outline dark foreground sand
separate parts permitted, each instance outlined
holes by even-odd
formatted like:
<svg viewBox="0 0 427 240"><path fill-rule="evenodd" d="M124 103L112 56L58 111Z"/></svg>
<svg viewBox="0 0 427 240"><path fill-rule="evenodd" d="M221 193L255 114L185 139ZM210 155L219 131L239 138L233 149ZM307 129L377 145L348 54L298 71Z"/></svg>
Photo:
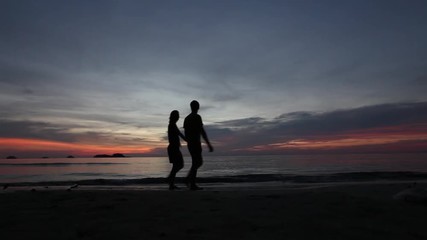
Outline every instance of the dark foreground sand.
<svg viewBox="0 0 427 240"><path fill-rule="evenodd" d="M393 200L395 194L409 187L409 183L362 184L358 183L316 187L281 186L274 188L247 188L243 187L219 188L210 188L196 192L184 190L177 191L157 190L84 190L77 188L70 191L60 190L16 191L5 190L0 195L0 240L17 239L213 239L217 240L232 239L385 239L427 239L427 204ZM425 188L426 184L417 184L418 187Z"/></svg>

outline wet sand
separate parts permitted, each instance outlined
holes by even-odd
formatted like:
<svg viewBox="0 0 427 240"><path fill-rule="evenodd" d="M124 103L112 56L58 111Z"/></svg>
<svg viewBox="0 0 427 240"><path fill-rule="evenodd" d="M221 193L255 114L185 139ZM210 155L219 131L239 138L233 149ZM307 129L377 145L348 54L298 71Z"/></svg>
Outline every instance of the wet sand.
<svg viewBox="0 0 427 240"><path fill-rule="evenodd" d="M94 189L77 187L70 190L39 187L35 191L9 188L0 193L0 239L164 239L336 239L427 239L426 217L427 213L427 203L397 200L392 197L398 193L413 186L409 183L358 183L318 185L314 184L280 185L269 186L257 185L250 187L242 185L228 186L208 186L202 191L169 191L160 187L154 190L115 188ZM427 185L423 182L415 187L425 189Z"/></svg>

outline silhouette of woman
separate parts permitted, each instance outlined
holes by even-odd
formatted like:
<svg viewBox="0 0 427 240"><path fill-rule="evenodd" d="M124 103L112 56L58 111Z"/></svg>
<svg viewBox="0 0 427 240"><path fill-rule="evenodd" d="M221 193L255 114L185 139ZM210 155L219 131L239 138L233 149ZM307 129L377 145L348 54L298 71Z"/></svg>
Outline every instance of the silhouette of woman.
<svg viewBox="0 0 427 240"><path fill-rule="evenodd" d="M185 136L181 133L176 124L179 119L179 113L177 110L173 110L170 114L168 129L168 138L169 144L167 150L168 152L169 162L173 164L171 171L168 177L169 190L179 189L174 183L176 174L179 170L183 168L184 163L182 154L180 150L181 145L179 136L186 141Z"/></svg>

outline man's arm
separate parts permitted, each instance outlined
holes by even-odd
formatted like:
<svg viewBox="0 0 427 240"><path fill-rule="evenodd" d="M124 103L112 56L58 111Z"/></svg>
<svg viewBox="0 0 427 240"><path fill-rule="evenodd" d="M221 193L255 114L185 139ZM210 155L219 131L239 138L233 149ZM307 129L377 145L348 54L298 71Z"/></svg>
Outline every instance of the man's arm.
<svg viewBox="0 0 427 240"><path fill-rule="evenodd" d="M207 144L210 152L213 152L213 148L212 145L211 145L206 133L203 126L202 125L201 134L203 138Z"/></svg>

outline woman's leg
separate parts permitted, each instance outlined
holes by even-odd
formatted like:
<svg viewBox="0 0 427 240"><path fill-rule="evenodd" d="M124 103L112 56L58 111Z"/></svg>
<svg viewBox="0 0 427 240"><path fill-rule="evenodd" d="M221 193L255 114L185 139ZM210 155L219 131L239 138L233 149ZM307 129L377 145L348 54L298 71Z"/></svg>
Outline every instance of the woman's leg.
<svg viewBox="0 0 427 240"><path fill-rule="evenodd" d="M168 177L169 185L169 189L174 189L178 188L174 185L175 179L177 172L183 168L183 158L181 153L179 149L175 149L171 151L169 151L169 154L170 162L174 163L170 173Z"/></svg>
<svg viewBox="0 0 427 240"><path fill-rule="evenodd" d="M169 180L169 184L172 185L174 184L175 178L176 177L176 173L183 168L183 165L179 163L174 163L168 178Z"/></svg>

